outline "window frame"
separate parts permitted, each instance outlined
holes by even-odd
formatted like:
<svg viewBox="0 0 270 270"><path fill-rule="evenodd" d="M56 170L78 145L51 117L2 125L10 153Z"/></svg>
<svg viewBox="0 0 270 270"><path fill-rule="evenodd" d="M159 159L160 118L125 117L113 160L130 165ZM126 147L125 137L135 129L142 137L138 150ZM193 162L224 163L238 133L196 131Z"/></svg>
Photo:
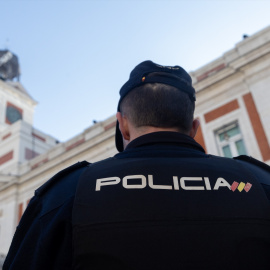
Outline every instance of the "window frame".
<svg viewBox="0 0 270 270"><path fill-rule="evenodd" d="M227 157L224 154L223 148L226 146L229 146L230 151L231 155L231 158L234 157L241 155L243 155L238 152L236 145L236 142L241 141L242 141L244 147L245 153L246 156L248 153L244 138L242 133L240 125L238 121L235 121L228 124L224 125L220 128L219 128L214 131L215 135L215 138L219 155L223 157ZM234 128L237 127L238 127L239 131L239 133L222 141L220 140L220 136L221 134Z"/></svg>

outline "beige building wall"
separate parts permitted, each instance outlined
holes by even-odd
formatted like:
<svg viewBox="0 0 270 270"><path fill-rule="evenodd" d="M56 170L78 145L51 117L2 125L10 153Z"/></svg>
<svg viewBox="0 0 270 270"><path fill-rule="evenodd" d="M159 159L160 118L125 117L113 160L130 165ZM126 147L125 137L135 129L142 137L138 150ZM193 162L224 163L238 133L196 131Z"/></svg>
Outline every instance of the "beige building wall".
<svg viewBox="0 0 270 270"><path fill-rule="evenodd" d="M235 45L235 48L226 53L221 57L198 70L191 73L197 93L197 101L195 114L201 121L202 136L198 139L205 147L208 153L219 155L223 155L217 135L220 130L228 128L231 124L236 124L240 131L238 138L242 138L245 148L247 154L265 162L270 164L270 150L269 146L270 138L270 111L268 101L270 98L270 27L269 27ZM228 138L229 141L234 138Z"/></svg>

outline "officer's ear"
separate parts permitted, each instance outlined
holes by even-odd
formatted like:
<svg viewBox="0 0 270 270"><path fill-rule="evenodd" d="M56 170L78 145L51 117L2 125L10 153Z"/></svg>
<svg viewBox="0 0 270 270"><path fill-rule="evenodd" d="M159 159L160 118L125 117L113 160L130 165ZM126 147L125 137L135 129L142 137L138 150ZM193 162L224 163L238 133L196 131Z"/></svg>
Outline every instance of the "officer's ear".
<svg viewBox="0 0 270 270"><path fill-rule="evenodd" d="M119 123L119 128L122 134L124 140L129 141L130 139L130 133L128 121L126 117L126 116L123 115L119 112L117 112L116 117Z"/></svg>
<svg viewBox="0 0 270 270"><path fill-rule="evenodd" d="M198 128L199 128L200 124L199 120L198 119L194 119L192 125L192 127L189 133L189 136L193 138L196 136Z"/></svg>

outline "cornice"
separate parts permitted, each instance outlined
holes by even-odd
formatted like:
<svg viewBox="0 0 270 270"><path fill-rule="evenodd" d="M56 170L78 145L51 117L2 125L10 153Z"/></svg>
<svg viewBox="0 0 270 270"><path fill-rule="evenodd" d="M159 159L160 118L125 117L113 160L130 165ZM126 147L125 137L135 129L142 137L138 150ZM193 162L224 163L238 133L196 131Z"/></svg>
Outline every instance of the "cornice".
<svg viewBox="0 0 270 270"><path fill-rule="evenodd" d="M37 105L37 101L34 100L27 92L22 85L18 82L15 83L22 89L24 89L22 90L26 92L25 93L20 90L16 89L17 88L13 85L5 82L0 79L0 91L8 92L12 95L16 97L20 97L18 98L21 99L25 101L33 106Z"/></svg>

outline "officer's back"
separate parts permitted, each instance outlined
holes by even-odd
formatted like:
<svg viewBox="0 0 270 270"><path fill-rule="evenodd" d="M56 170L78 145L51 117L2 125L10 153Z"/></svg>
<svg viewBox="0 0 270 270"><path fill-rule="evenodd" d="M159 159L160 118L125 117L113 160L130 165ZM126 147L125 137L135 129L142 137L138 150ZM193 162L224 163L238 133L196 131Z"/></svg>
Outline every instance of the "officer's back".
<svg viewBox="0 0 270 270"><path fill-rule="evenodd" d="M129 80L121 89L117 117L116 144L120 153L112 158L90 165L83 175L78 186L74 207L73 223L74 251L74 261L75 269L107 269L243 269L249 267L260 269L269 269L268 255L270 251L270 204L257 176L245 166L246 162L206 155L202 147L193 140L199 125L198 121L193 119L195 92L191 85L191 77L180 67L162 67L148 61L137 66L132 72ZM261 168L260 172L270 173Z"/></svg>

